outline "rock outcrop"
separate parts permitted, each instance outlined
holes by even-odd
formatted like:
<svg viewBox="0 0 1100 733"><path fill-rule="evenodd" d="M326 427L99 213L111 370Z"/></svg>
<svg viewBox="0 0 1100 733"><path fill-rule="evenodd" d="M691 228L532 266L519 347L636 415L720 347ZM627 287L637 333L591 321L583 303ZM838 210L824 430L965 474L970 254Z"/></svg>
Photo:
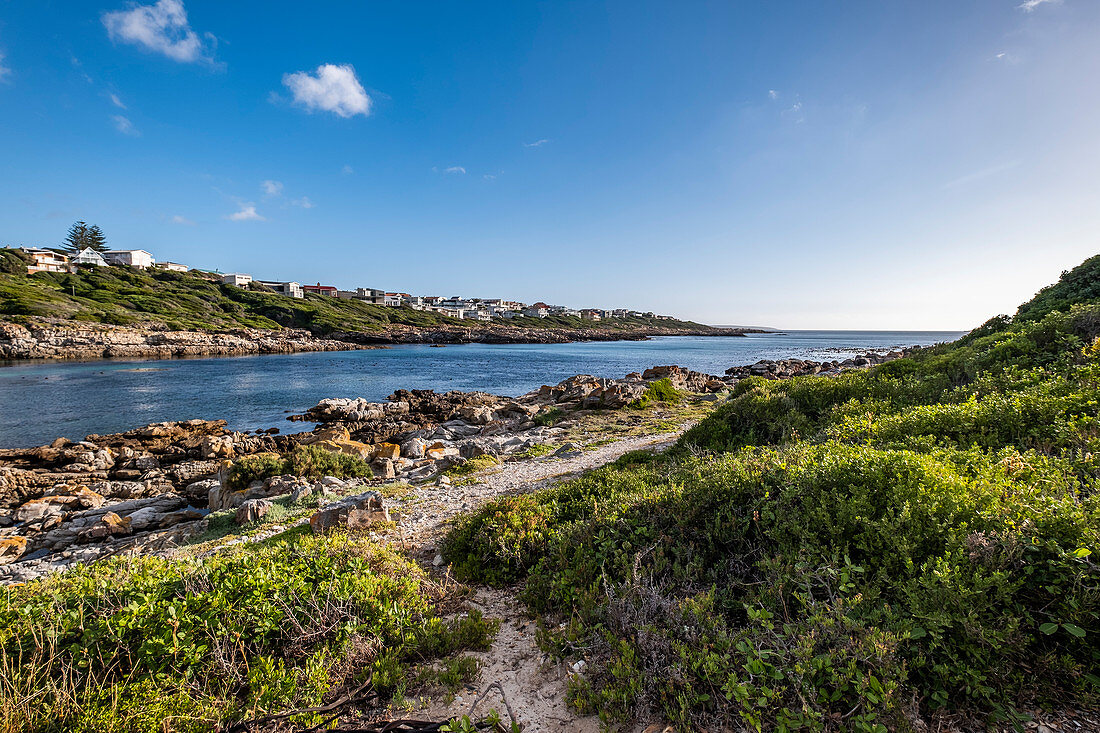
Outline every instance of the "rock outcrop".
<svg viewBox="0 0 1100 733"><path fill-rule="evenodd" d="M219 332L164 330L94 324L73 325L62 322L34 322L27 326L0 322L0 359L87 359L121 357L164 358L206 355L233 355L345 350L364 348L363 344L340 340L314 337L309 331L297 329L270 330L254 329L237 329Z"/></svg>

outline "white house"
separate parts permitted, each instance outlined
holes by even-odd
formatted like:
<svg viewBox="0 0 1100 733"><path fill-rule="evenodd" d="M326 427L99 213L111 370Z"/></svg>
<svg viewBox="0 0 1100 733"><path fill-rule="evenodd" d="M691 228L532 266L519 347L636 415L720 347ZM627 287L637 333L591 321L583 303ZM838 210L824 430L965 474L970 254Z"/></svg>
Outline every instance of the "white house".
<svg viewBox="0 0 1100 733"><path fill-rule="evenodd" d="M178 272L188 272L190 268L186 265L169 261L156 262L155 268Z"/></svg>
<svg viewBox="0 0 1100 733"><path fill-rule="evenodd" d="M388 307L401 307L402 303L402 299L401 294L395 293L386 293L384 297L384 305Z"/></svg>
<svg viewBox="0 0 1100 733"><path fill-rule="evenodd" d="M69 258L65 255L49 250L37 248L24 248L21 249L32 258L32 264L28 265L28 274L39 272L64 272L67 268Z"/></svg>
<svg viewBox="0 0 1100 733"><path fill-rule="evenodd" d="M548 309L539 307L531 307L522 311L523 316L545 318L549 315Z"/></svg>
<svg viewBox="0 0 1100 733"><path fill-rule="evenodd" d="M369 288L357 288L352 291L337 290L336 297L344 299L353 299L379 305L385 305L386 292L382 290Z"/></svg>
<svg viewBox="0 0 1100 733"><path fill-rule="evenodd" d="M285 296L295 298L304 298L304 290L300 283L292 281L288 282L272 281L262 281L257 282Z"/></svg>
<svg viewBox="0 0 1100 733"><path fill-rule="evenodd" d="M253 280L252 276L248 274L236 273L230 273L222 276L222 283L233 285L239 287L244 287L250 284Z"/></svg>
<svg viewBox="0 0 1100 733"><path fill-rule="evenodd" d="M108 263L101 253L94 249L90 248L83 248L75 257L71 258L70 262L75 265L103 266L107 266Z"/></svg>
<svg viewBox="0 0 1100 733"><path fill-rule="evenodd" d="M112 250L102 253L107 262L112 265L116 265L129 266L141 269L153 267L155 261L152 254L146 250Z"/></svg>

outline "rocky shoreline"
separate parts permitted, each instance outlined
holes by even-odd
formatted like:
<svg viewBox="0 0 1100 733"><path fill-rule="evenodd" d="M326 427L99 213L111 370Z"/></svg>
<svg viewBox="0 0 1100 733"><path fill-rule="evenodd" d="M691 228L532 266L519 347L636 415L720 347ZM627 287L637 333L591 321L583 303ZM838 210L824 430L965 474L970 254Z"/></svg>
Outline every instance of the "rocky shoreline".
<svg viewBox="0 0 1100 733"><path fill-rule="evenodd" d="M316 338L306 330L290 329L275 331L256 329L240 329L222 332L175 331L103 325L99 324L63 325L51 323L30 323L26 325L0 322L0 360L136 358L173 358L193 356L221 356L350 350L369 347L341 340Z"/></svg>
<svg viewBox="0 0 1100 733"><path fill-rule="evenodd" d="M382 403L346 398L326 399L296 418L319 423L313 431L281 436L275 429L249 434L227 430L225 421L196 420L153 424L120 434L92 435L77 443L61 437L48 446L0 450L0 584L23 582L70 565L116 554L166 551L208 530L210 514L231 510L238 525L258 521L281 499L297 505L307 499L319 507L310 520L314 527L357 526L389 518L373 485L396 482L448 484L447 470L483 456L506 460L532 454L533 449L571 456L582 448L569 442L560 421L594 409L617 410L633 405L659 379L699 400L714 401L744 377L784 379L805 374L833 375L903 357L907 352L867 355L842 362L762 361L748 367L733 367L722 377L671 366L656 367L618 379L578 375L515 398L480 393L399 390ZM326 476L311 479L289 473L258 478L242 486L233 473L234 462L251 457L270 461L306 449L355 457L371 476L349 480Z"/></svg>
<svg viewBox="0 0 1100 733"><path fill-rule="evenodd" d="M169 330L155 326L139 327L33 319L25 323L0 322L0 360L66 360L113 358L173 358L193 356L221 356L351 350L402 344L453 344L486 343L494 344L557 343L588 341L643 340L658 336L687 335L712 336L744 336L746 331L731 329L696 330L654 326L624 330L593 328L552 328L538 329L503 325L418 327L397 325L378 333L348 332L319 337L304 329L237 329L213 332Z"/></svg>

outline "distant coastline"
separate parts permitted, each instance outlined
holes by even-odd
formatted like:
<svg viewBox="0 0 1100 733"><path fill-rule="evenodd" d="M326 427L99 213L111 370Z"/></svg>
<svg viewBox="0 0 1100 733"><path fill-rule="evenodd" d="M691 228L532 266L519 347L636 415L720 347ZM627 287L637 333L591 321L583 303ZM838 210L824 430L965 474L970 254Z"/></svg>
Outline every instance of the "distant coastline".
<svg viewBox="0 0 1100 733"><path fill-rule="evenodd" d="M255 329L241 328L212 330L170 329L158 324L146 326L120 326L98 323L75 323L52 319L25 318L18 321L0 321L0 360L74 360L124 358L173 358L197 356L222 356L352 350L402 344L545 344L590 341L637 341L659 336L679 336L744 337L746 332L692 324L688 327L633 324L623 328L513 326L496 324L415 326L395 324L375 332L339 331L320 336L303 329Z"/></svg>

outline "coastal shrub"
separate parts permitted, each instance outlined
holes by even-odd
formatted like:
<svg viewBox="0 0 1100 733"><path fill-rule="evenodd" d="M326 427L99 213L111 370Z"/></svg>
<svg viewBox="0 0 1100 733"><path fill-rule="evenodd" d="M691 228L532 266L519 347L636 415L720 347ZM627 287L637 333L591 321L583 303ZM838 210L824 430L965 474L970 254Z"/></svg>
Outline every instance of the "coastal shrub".
<svg viewBox="0 0 1100 733"><path fill-rule="evenodd" d="M5 274L23 276L27 274L27 268L32 262L30 256L18 249L6 247L0 248L0 272Z"/></svg>
<svg viewBox="0 0 1100 733"><path fill-rule="evenodd" d="M463 463L448 467L443 473L452 478L460 478L469 477L473 474L500 465L501 460L491 455L485 454L468 459Z"/></svg>
<svg viewBox="0 0 1100 733"><path fill-rule="evenodd" d="M1022 321L1032 321L1043 317L1051 312L1068 310L1077 305L1092 301L1100 301L1100 254L1086 260L1071 271L1063 272L1058 282L1039 291L1034 298L1019 307L1015 318Z"/></svg>
<svg viewBox="0 0 1100 733"><path fill-rule="evenodd" d="M813 446L804 443L782 450L747 450L727 455L604 469L555 489L492 503L457 525L445 547L448 559L468 578L497 583L525 580L524 599L550 620L571 619L564 631L546 635L545 644L563 654L587 648L592 672L576 698L614 721L627 721L644 711L703 728L734 723L770 729L799 724L820 729L835 715L858 709L869 731L900 714L905 689L916 690L926 704L1003 709L1016 691L1095 699L1100 679L1090 675L1100 657L1098 634L1076 635L1100 621L1100 570L1088 557L1100 538L1100 503L1084 495L1058 462L1028 453L938 450L928 454L827 443ZM754 674L765 674L772 694L759 690Z"/></svg>
<svg viewBox="0 0 1100 733"><path fill-rule="evenodd" d="M640 398L630 403L629 407L636 409L644 409L654 402L672 404L680 403L686 394L675 388L667 377L651 383Z"/></svg>
<svg viewBox="0 0 1100 733"><path fill-rule="evenodd" d="M340 478L370 478L374 475L369 462L357 456L339 453L316 446L300 446L281 456L270 454L248 456L234 462L229 470L228 485L235 490L246 488L251 482L286 474L310 478L329 476Z"/></svg>
<svg viewBox="0 0 1100 733"><path fill-rule="evenodd" d="M316 537L301 531L199 561L150 557L111 560L5 590L0 610L0 714L9 718L1 723L28 731L208 730L259 714L319 704L337 691L370 680L382 699L416 682L421 666L466 650L487 650L495 625L477 614L450 622L440 619L435 610L444 593L417 565L381 545L337 533ZM320 721L308 713L296 721L303 726ZM470 674L470 663L452 665Z"/></svg>
<svg viewBox="0 0 1100 733"><path fill-rule="evenodd" d="M308 446L299 446L285 456L286 473L313 478L319 478L327 475L339 478L369 478L374 476L369 462L357 456L330 451L320 447L310 445Z"/></svg>
<svg viewBox="0 0 1100 733"><path fill-rule="evenodd" d="M544 427L551 427L565 418L565 413L559 408L552 408L540 412L534 416L533 421L536 425Z"/></svg>
<svg viewBox="0 0 1100 733"><path fill-rule="evenodd" d="M282 474L286 464L284 457L273 454L261 454L259 455L247 456L233 462L228 471L227 484L233 490L242 490L254 481L265 479Z"/></svg>
<svg viewBox="0 0 1100 733"><path fill-rule="evenodd" d="M547 455L554 452L556 448L550 444L537 443L523 450L510 456L515 459L520 459L535 458Z"/></svg>

